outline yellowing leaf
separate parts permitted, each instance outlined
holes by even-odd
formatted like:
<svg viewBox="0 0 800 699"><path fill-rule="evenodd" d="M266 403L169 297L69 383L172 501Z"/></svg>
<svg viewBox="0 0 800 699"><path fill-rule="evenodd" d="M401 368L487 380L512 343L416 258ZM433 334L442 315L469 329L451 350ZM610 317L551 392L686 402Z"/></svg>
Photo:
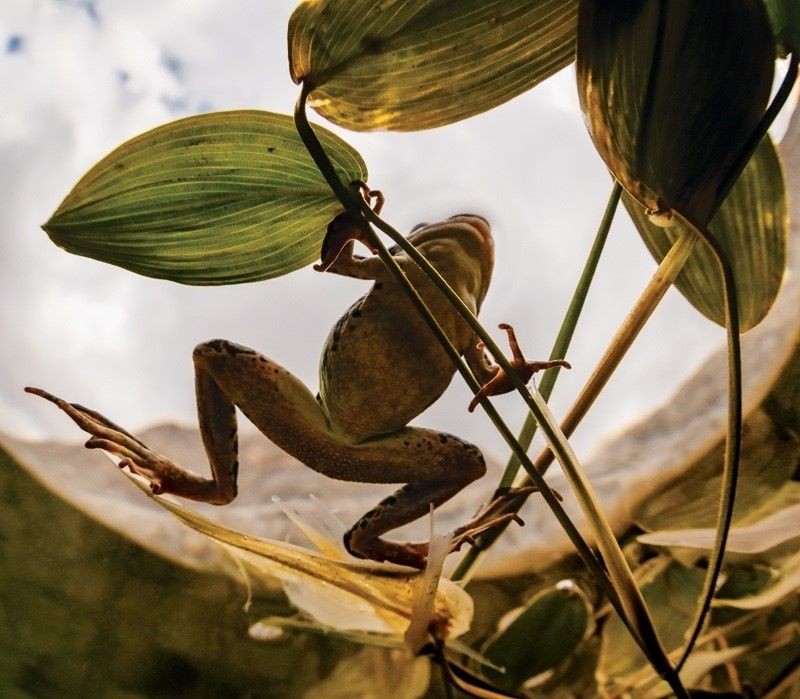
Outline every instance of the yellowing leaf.
<svg viewBox="0 0 800 699"><path fill-rule="evenodd" d="M354 130L419 130L444 125L486 111L524 92L574 60L577 0L383 0L304 0L290 18L288 37L291 76L297 82L306 81L314 88L308 103L328 120Z"/></svg>
<svg viewBox="0 0 800 699"><path fill-rule="evenodd" d="M218 524L165 498L153 496L146 487L136 481L138 486L155 501L189 526L221 544L242 563L247 571L258 576L279 579L290 601L302 611L319 623L340 630L357 630L396 636L400 646L411 618L415 587L421 573L387 564L364 563L359 564L330 559L293 545L246 535ZM435 600L433 623L448 637L455 638L468 630L472 617L472 600L466 592L450 580L442 580Z"/></svg>
<svg viewBox="0 0 800 699"><path fill-rule="evenodd" d="M252 110L200 114L166 124L127 141L92 168L74 187L44 227L52 241L69 252L104 261L144 275L195 285L232 284L280 276L316 260L327 224L342 208L301 142L290 116ZM366 167L357 152L339 138L322 128L314 129L344 181L366 180Z"/></svg>
<svg viewBox="0 0 800 699"><path fill-rule="evenodd" d="M726 549L727 553L750 554L761 553L800 537L800 505L796 505L770 515L752 524L733 527L730 532ZM715 529L697 529L658 531L638 536L638 542L652 546L699 548L709 550L714 546Z"/></svg>

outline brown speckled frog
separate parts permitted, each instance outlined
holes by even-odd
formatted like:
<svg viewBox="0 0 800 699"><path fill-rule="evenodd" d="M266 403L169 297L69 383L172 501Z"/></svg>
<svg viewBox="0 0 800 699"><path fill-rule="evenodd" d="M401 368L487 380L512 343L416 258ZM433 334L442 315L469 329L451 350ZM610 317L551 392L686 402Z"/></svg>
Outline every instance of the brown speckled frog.
<svg viewBox="0 0 800 699"><path fill-rule="evenodd" d="M377 257L357 257L351 240L325 269L333 273L375 282L369 292L353 304L334 326L323 349L320 367L320 392L316 397L284 367L251 349L220 339L200 344L193 350L199 423L212 474L209 479L183 469L95 411L64 401L40 389L25 389L54 402L91 436L86 447L103 449L123 457L120 465L148 479L153 491L216 504L225 504L236 498L238 473L236 406L274 443L313 469L332 478L356 482L406 484L363 516L345 535L345 548L358 557L422 567L427 556L427 543L398 543L381 539L382 534L417 519L448 500L486 471L480 449L453 435L406 425L442 395L454 373L454 366L388 269ZM475 215L458 215L438 224L418 226L408 238L442 275L474 314L478 312L489 285L493 266L493 242L488 222ZM489 363L473 332L418 267L398 248L390 251L482 384L498 376L497 367ZM482 529L506 518L490 507L455 533L454 549Z"/></svg>

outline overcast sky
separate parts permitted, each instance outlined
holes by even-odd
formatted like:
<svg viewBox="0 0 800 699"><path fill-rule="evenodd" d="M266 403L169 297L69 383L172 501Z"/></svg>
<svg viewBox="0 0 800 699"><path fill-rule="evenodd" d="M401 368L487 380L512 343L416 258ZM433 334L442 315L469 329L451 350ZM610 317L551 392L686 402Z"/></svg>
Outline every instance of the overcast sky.
<svg viewBox="0 0 800 699"><path fill-rule="evenodd" d="M195 424L191 349L200 341L221 336L253 347L283 364L316 391L318 355L331 324L366 289L363 282L302 270L277 280L231 287L193 288L151 279L60 251L39 228L86 169L124 140L167 121L210 109L257 108L290 114L298 89L288 76L285 33L294 0L96 0L3 0L0 6L0 101L0 299L0 430L33 437L80 438L77 429L50 405L21 391L29 383L97 409L132 430L166 419ZM387 194L385 217L402 230L467 210L486 216L493 225L497 248L495 275L481 318L491 328L503 321L513 323L528 358L546 358L608 197L611 182L589 140L578 109L572 69L567 69L532 91L491 112L452 126L416 134L338 132L361 152L370 170L369 183ZM675 291L670 293L575 439L580 452L661 401L724 337L722 330L700 317ZM572 372L562 376L553 402L557 415L563 412L656 266L621 210L571 351ZM467 415L468 393L457 378L445 397L416 422L467 437L501 459L507 453L483 414ZM515 396L496 401L515 430L525 414Z"/></svg>

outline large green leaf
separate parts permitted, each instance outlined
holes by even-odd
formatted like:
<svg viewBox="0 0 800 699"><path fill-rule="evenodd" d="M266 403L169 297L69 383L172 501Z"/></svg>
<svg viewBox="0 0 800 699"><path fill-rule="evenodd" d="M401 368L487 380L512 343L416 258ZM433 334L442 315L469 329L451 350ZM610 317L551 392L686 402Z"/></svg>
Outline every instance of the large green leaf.
<svg viewBox="0 0 800 699"><path fill-rule="evenodd" d="M577 49L577 74L580 102L595 146L619 182L646 208L657 211L673 209L705 226L717 205L728 172L737 161L761 119L769 97L774 67L775 46L762 0L704 0L644 0L640 2L608 2L604 0L583 0L580 4Z"/></svg>
<svg viewBox="0 0 800 699"><path fill-rule="evenodd" d="M376 3L371 0L307 0L299 5L289 21L288 38L291 76L296 82L307 81L314 89L310 96L310 105L330 121L355 130L419 130L444 125L486 111L527 90L565 66L574 59L577 0L392 0Z"/></svg>
<svg viewBox="0 0 800 699"><path fill-rule="evenodd" d="M505 671L502 673L488 669L487 674L499 687L514 690L530 678L554 667L566 659L588 633L592 625L591 606L582 591L574 584L559 584L536 594L512 621L489 640L483 648L483 656Z"/></svg>
<svg viewBox="0 0 800 699"><path fill-rule="evenodd" d="M197 285L230 284L264 279L285 274L312 262L318 255L327 224L342 208L302 144L290 117L251 109L198 115L166 124L126 142L97 164L81 179L43 227L56 244L71 252L117 265L144 275ZM344 181L366 180L366 167L357 152L331 133L318 127L317 133Z"/></svg>
<svg viewBox="0 0 800 699"><path fill-rule="evenodd" d="M788 218L784 180L780 162L771 141L768 137L760 145L710 224L709 229L726 253L733 266L739 303L740 324L743 331L755 326L767 313L778 291L785 267ZM699 311L718 324L725 326L725 309L721 278L716 259L704 244L697 244L676 281L676 286ZM661 261L680 234L683 227L679 222L666 229L652 223L641 205L626 193L624 202L649 250L657 260Z"/></svg>

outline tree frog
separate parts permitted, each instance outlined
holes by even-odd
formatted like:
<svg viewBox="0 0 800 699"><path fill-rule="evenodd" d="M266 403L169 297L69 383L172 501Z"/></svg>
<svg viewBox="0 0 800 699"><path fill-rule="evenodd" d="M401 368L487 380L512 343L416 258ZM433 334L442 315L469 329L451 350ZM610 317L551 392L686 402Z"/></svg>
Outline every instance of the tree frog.
<svg viewBox="0 0 800 699"><path fill-rule="evenodd" d="M354 255L353 239L337 246L335 258L319 268L331 273L372 281L372 288L343 314L330 332L321 355L319 392L316 396L284 367L254 350L220 338L199 344L193 351L199 424L212 475L209 479L182 468L100 414L33 388L25 389L55 403L92 437L85 444L122 456L121 466L148 479L153 491L216 504L226 504L236 498L238 473L236 408L278 446L313 469L332 478L356 482L405 484L360 518L344 537L345 546L354 556L421 568L426 561L427 543L401 543L382 539L383 534L425 515L485 473L484 458L477 447L453 435L407 424L441 396L454 374L454 366L391 273L377 257ZM473 313L477 313L487 291L493 270L493 240L488 222L477 215L458 215L436 224L416 226L408 238L447 281ZM472 331L427 277L398 247L390 251L482 385L498 376L498 368L490 363ZM479 531L505 518L490 507L455 532L454 549Z"/></svg>

